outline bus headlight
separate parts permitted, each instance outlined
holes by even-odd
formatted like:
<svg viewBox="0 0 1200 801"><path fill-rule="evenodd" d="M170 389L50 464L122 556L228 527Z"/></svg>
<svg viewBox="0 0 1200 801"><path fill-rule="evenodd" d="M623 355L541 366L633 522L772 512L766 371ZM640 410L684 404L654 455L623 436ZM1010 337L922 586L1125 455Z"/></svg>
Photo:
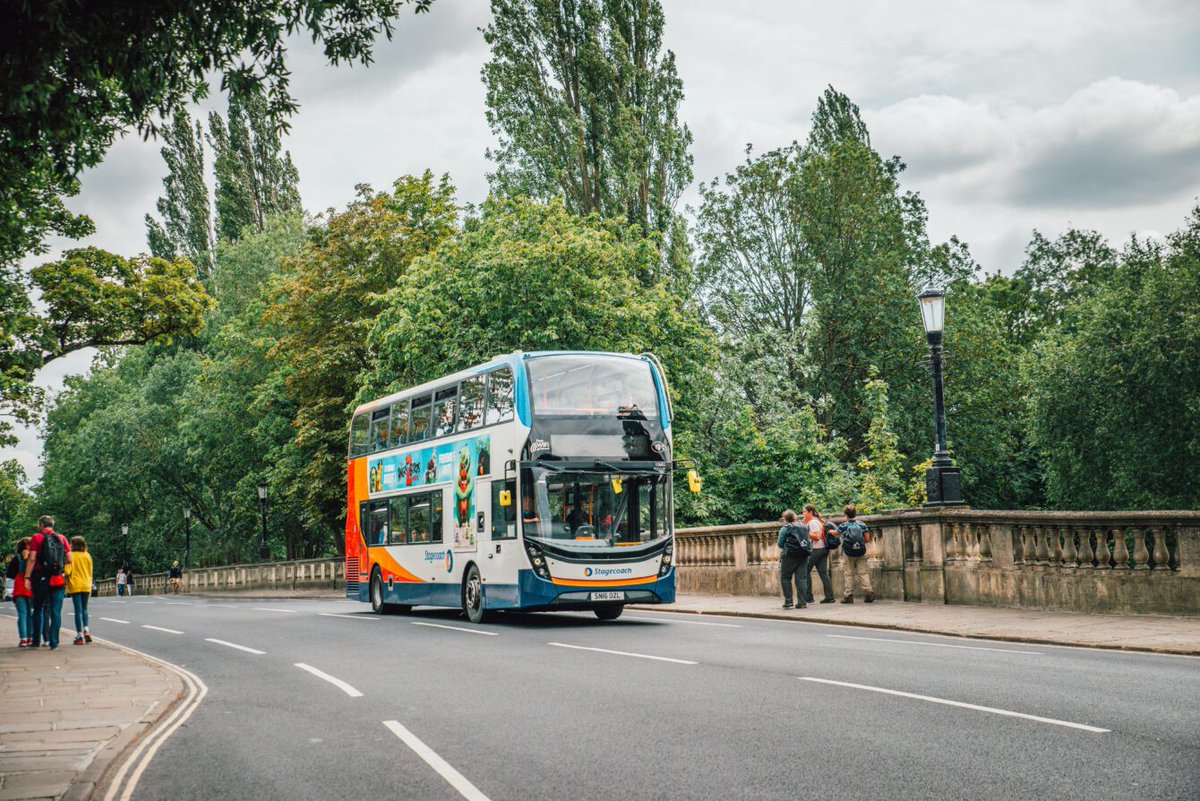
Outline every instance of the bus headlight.
<svg viewBox="0 0 1200 801"><path fill-rule="evenodd" d="M526 546L527 555L536 574L541 578L547 580L551 580L551 577L546 560L539 548L531 543L527 543Z"/></svg>

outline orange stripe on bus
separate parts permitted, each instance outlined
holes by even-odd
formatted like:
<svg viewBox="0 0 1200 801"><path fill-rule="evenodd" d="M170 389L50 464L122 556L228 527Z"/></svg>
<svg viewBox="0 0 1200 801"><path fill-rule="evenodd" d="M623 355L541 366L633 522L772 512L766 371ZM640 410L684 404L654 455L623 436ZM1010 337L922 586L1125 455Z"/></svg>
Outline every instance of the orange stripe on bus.
<svg viewBox="0 0 1200 801"><path fill-rule="evenodd" d="M559 586L582 587L611 587L641 585L657 582L658 576L650 576L650 577L634 579L602 580L572 580L552 578L552 583Z"/></svg>

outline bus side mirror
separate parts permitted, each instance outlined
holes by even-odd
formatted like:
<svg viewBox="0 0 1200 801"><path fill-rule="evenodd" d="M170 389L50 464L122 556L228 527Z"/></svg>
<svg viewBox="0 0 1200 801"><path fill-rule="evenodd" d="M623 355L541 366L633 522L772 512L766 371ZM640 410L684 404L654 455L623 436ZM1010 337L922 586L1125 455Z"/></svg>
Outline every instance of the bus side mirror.
<svg viewBox="0 0 1200 801"><path fill-rule="evenodd" d="M620 495L623 491L623 482L621 478L612 478L611 483L614 494Z"/></svg>
<svg viewBox="0 0 1200 801"><path fill-rule="evenodd" d="M699 471L693 470L688 470L687 477L689 489L692 493L697 494L701 492L702 484L702 480L698 472Z"/></svg>
<svg viewBox="0 0 1200 801"><path fill-rule="evenodd" d="M499 494L499 502L500 506L506 508L512 506L512 493L508 490L502 490Z"/></svg>

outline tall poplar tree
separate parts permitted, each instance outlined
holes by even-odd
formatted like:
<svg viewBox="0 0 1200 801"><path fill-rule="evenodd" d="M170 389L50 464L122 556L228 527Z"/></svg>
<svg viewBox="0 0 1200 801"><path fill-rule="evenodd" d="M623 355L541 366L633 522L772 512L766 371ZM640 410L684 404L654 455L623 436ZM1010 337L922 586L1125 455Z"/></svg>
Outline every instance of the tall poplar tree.
<svg viewBox="0 0 1200 801"><path fill-rule="evenodd" d="M265 98L258 92L251 91L230 96L227 121L214 111L209 116L209 143L213 147L216 178L216 230L220 239L232 242L240 239L243 229L250 228L257 232L263 231L267 218L274 214L299 210L298 173L288 152L283 150L280 132L270 116Z"/></svg>
<svg viewBox="0 0 1200 801"><path fill-rule="evenodd" d="M199 277L206 279L212 272L215 246L210 198L205 176L203 132L199 121L194 126L188 112L180 110L162 131L164 144L161 153L169 171L163 179L165 194L155 204L162 221L148 214L145 218L148 242L152 254L156 257L171 260L181 255L190 259L196 267Z"/></svg>
<svg viewBox="0 0 1200 801"><path fill-rule="evenodd" d="M683 89L672 52L661 47L664 17L659 0L492 0L493 21L483 33L493 55L483 69L489 125L501 141L498 150L488 152L497 169L490 177L493 190L503 194L523 194L543 201L561 195L571 213L622 217L647 229L675 236L675 202L692 179L691 132L677 119Z"/></svg>

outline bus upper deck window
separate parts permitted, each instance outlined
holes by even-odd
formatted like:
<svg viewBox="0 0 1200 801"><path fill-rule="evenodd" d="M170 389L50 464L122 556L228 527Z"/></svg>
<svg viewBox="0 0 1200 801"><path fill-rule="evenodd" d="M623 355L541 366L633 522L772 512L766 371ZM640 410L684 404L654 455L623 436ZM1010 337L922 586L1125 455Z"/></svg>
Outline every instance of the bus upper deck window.
<svg viewBox="0 0 1200 801"><path fill-rule="evenodd" d="M458 387L457 386L437 391L435 395L435 400L433 416L434 436L441 436L454 433L456 424Z"/></svg>
<svg viewBox="0 0 1200 801"><path fill-rule="evenodd" d="M507 367L488 373L488 393L485 417L485 424L490 424L511 420L513 416L513 377L511 372Z"/></svg>
<svg viewBox="0 0 1200 801"><path fill-rule="evenodd" d="M425 395L413 398L412 403L409 422L409 442L417 442L426 439L429 435L431 404L431 395Z"/></svg>

